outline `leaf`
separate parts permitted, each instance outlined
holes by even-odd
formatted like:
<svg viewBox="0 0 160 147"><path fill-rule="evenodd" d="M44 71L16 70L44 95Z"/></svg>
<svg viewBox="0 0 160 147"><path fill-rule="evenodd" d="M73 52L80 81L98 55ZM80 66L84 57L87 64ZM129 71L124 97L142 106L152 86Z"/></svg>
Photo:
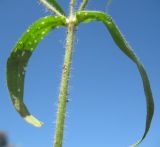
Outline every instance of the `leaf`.
<svg viewBox="0 0 160 147"><path fill-rule="evenodd" d="M149 130L154 112L154 102L151 89L150 87L150 83L146 72L143 66L138 58L135 54L132 49L127 42L121 33L118 28L115 24L110 16L106 14L101 12L91 11L82 11L84 12L79 12L76 14L77 20L77 24L82 23L86 23L86 20L92 21L94 20L101 21L108 29L114 41L124 54L126 55L136 64L141 76L143 83L144 91L146 98L147 111L146 124L145 131L140 141L139 141L135 144L131 146L134 147L141 143L143 141L147 134Z"/></svg>
<svg viewBox="0 0 160 147"><path fill-rule="evenodd" d="M53 29L62 26L66 25L66 21L64 17L62 16L48 16L43 18L42 18L36 22L31 26L28 29L17 43L8 59L7 64L7 81L8 87L10 94L11 99L14 106L20 115L29 123L37 127L41 127L43 123L38 120L33 116L30 114L25 105L23 99L24 85L25 73L27 64L33 52L40 41Z"/></svg>
<svg viewBox="0 0 160 147"><path fill-rule="evenodd" d="M54 6L59 12L65 16L66 16L65 12L63 10L59 4L58 4L56 0L48 0L48 2Z"/></svg>

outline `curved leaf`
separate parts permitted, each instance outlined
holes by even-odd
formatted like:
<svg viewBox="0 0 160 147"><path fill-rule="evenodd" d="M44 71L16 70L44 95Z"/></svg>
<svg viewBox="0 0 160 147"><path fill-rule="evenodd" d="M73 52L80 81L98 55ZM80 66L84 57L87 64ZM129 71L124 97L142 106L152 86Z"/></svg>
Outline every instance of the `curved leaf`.
<svg viewBox="0 0 160 147"><path fill-rule="evenodd" d="M59 12L65 16L66 14L65 13L61 7L57 2L56 0L46 0L55 7Z"/></svg>
<svg viewBox="0 0 160 147"><path fill-rule="evenodd" d="M47 16L47 17L42 18L36 22L31 26L28 29L17 43L14 48L7 62L7 82L12 102L14 106L21 116L29 123L33 125L38 127L42 126L43 123L38 120L33 116L30 114L25 105L23 99L24 84L25 72L28 61L39 42L53 29L62 26L66 25L66 21L64 17L60 16L54 16L56 17L51 16Z"/></svg>
<svg viewBox="0 0 160 147"><path fill-rule="evenodd" d="M113 21L111 17L106 14L101 12L91 11L81 11L83 12L78 12L76 16L77 16L77 24L81 23L85 22L84 23L95 20L103 22L103 23L108 29L114 41L124 54L125 54L136 64L141 76L143 83L145 96L146 96L147 114L145 131L140 141L133 145L131 146L133 147L137 146L140 142L141 143L146 136L149 130L154 112L154 102L151 89L150 86L149 80L146 72L143 66L138 58L135 54L132 49L127 42L121 33L118 28Z"/></svg>

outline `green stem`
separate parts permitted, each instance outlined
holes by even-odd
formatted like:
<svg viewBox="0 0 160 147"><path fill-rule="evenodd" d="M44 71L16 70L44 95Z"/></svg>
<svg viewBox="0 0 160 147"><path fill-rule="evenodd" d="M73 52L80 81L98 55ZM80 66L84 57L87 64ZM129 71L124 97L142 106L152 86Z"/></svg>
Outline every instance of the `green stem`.
<svg viewBox="0 0 160 147"><path fill-rule="evenodd" d="M39 0L40 2L41 3L48 9L54 13L59 16L62 16L64 14L61 14L58 10L45 0Z"/></svg>
<svg viewBox="0 0 160 147"><path fill-rule="evenodd" d="M64 128L65 119L66 111L67 100L68 90L69 81L71 65L72 58L72 54L74 38L75 23L74 14L74 0L71 0L70 5L70 15L68 19L67 20L68 25L67 26L67 32L66 45L66 49L65 53L63 69L61 81L60 88L59 100L58 105L58 110L57 115L56 126L54 142L54 147L62 147L63 140Z"/></svg>
<svg viewBox="0 0 160 147"><path fill-rule="evenodd" d="M83 11L88 3L88 0L83 0L81 4L80 3L79 11Z"/></svg>

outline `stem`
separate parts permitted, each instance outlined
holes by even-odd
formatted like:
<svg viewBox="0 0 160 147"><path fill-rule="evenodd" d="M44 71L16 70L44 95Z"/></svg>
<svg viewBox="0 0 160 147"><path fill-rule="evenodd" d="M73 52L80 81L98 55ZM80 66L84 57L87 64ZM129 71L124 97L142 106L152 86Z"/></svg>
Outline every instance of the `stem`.
<svg viewBox="0 0 160 147"><path fill-rule="evenodd" d="M88 0L83 0L81 4L80 3L79 11L83 11L88 3Z"/></svg>
<svg viewBox="0 0 160 147"><path fill-rule="evenodd" d="M39 0L44 6L54 13L59 16L62 16L64 14L61 14L58 10L45 0Z"/></svg>
<svg viewBox="0 0 160 147"><path fill-rule="evenodd" d="M68 99L67 98L68 93L68 89L70 73L72 57L73 44L74 38L75 22L73 18L74 14L74 0L71 0L70 5L70 15L68 21L67 32L66 45L66 49L65 53L63 69L61 81L60 88L59 98L58 109L56 122L56 126L54 142L54 147L62 147L63 139L64 130L64 126L66 111L66 107Z"/></svg>
<svg viewBox="0 0 160 147"><path fill-rule="evenodd" d="M75 0L70 0L70 16L71 18L74 14L74 12Z"/></svg>

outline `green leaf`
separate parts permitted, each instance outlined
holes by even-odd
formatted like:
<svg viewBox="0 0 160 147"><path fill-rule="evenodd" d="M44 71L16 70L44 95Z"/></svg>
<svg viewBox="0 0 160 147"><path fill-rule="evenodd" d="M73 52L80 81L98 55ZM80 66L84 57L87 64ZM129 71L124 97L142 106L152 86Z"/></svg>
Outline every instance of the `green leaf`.
<svg viewBox="0 0 160 147"><path fill-rule="evenodd" d="M82 11L84 12L79 12L76 14L77 20L77 24L85 22L86 24L86 20L93 21L95 20L100 21L107 27L114 41L124 54L126 55L136 64L141 76L143 83L144 91L146 98L147 114L145 131L140 141L139 141L135 144L131 146L134 147L141 143L146 136L149 130L154 112L154 102L151 89L150 86L149 80L146 72L143 66L138 58L135 54L132 49L127 42L118 28L115 24L110 16L106 14L101 12L91 11Z"/></svg>
<svg viewBox="0 0 160 147"><path fill-rule="evenodd" d="M36 22L31 26L28 29L23 35L19 41L16 44L11 54L8 59L7 64L7 81L8 87L10 94L11 99L14 106L21 116L29 123L37 127L41 127L43 123L38 120L33 116L30 114L25 105L23 99L24 85L25 73L27 64L33 52L38 44L52 29L57 28L61 26L65 26L66 25L66 21L64 17L62 16L49 16L42 18Z"/></svg>
<svg viewBox="0 0 160 147"><path fill-rule="evenodd" d="M58 4L56 0L48 0L48 2L54 6L59 12L65 16L66 16L65 12L63 10L59 4Z"/></svg>

